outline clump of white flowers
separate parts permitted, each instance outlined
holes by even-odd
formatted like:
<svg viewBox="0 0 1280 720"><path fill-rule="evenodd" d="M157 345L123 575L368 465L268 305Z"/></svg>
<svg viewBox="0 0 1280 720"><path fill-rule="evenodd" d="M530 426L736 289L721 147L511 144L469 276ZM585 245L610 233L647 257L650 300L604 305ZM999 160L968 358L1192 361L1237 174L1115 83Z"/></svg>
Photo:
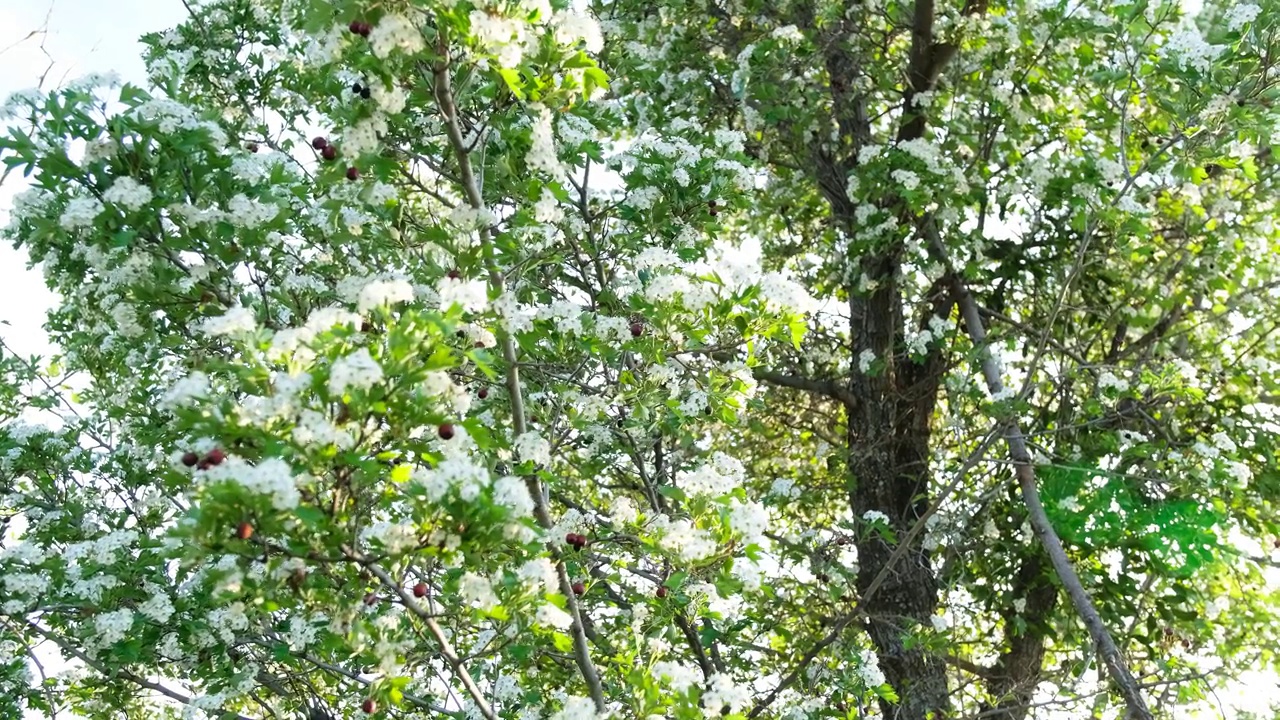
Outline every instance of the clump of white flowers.
<svg viewBox="0 0 1280 720"><path fill-rule="evenodd" d="M335 446L340 449L351 449L355 444L355 437L351 432L338 427L323 414L311 409L305 409L301 413L297 423L292 432L293 441L305 447L322 447Z"/></svg>
<svg viewBox="0 0 1280 720"><path fill-rule="evenodd" d="M603 39L599 23L588 14L569 11L556 15L554 35L556 42L562 45L576 45L579 41L583 42L587 52L592 54L599 53L603 48Z"/></svg>
<svg viewBox="0 0 1280 720"><path fill-rule="evenodd" d="M531 147L525 159L530 171L546 173L553 179L563 182L567 175L556 153L551 111L544 106L536 105L532 108L535 114L531 128Z"/></svg>
<svg viewBox="0 0 1280 720"><path fill-rule="evenodd" d="M255 332L257 328L257 322L254 313L251 309L238 305L230 308L223 315L206 319L200 323L199 329L204 333L211 336L219 336L224 335L233 336Z"/></svg>
<svg viewBox="0 0 1280 720"><path fill-rule="evenodd" d="M409 302L413 300L414 294L412 285L405 280L375 280L365 285L359 292L357 303L359 313L367 313L378 307L404 302Z"/></svg>
<svg viewBox="0 0 1280 720"><path fill-rule="evenodd" d="M550 720L595 720L598 716L596 712L594 702L589 698L570 696L564 699L561 709L550 716Z"/></svg>
<svg viewBox="0 0 1280 720"><path fill-rule="evenodd" d="M1113 373L1109 371L1105 371L1098 377L1098 389L1104 392L1113 390L1122 393L1129 390L1130 384L1125 380L1118 377Z"/></svg>
<svg viewBox="0 0 1280 720"><path fill-rule="evenodd" d="M677 474L677 484L690 495L715 497L723 495L742 485L745 479L745 469L741 462L721 452L716 452L711 456L710 461L692 470L682 471Z"/></svg>
<svg viewBox="0 0 1280 720"><path fill-rule="evenodd" d="M863 520L869 524L878 525L890 526L890 518L883 512L876 510L868 510L862 515Z"/></svg>
<svg viewBox="0 0 1280 720"><path fill-rule="evenodd" d="M539 592L550 593L558 591L558 576L555 564L547 557L538 557L524 563L517 571L517 577L523 582Z"/></svg>
<svg viewBox="0 0 1280 720"><path fill-rule="evenodd" d="M1226 45L1216 45L1208 43L1203 37L1199 30L1192 26L1188 26L1171 35L1160 49L1159 55L1176 63L1183 69L1193 69L1203 72L1208 72L1212 62L1226 49Z"/></svg>
<svg viewBox="0 0 1280 720"><path fill-rule="evenodd" d="M544 603L538 609L535 616L535 620L538 624L563 631L569 629L573 624L573 619L571 615L558 607L548 603Z"/></svg>
<svg viewBox="0 0 1280 720"><path fill-rule="evenodd" d="M446 276L438 283L437 290L440 300L440 306L441 310L447 310L456 305L466 312L476 312L484 310L488 303L488 287L483 281L452 278Z"/></svg>
<svg viewBox="0 0 1280 720"><path fill-rule="evenodd" d="M161 407L170 409L186 406L198 399L208 397L210 390L210 383L208 375L200 371L193 371L186 376L173 383L161 398Z"/></svg>
<svg viewBox="0 0 1280 720"><path fill-rule="evenodd" d="M204 479L208 482L216 482L223 481L236 483L253 492L270 496L273 507L282 510L287 510L297 507L301 499L294 473L286 461L280 458L267 458L253 466L239 457L228 457L219 465L204 471Z"/></svg>
<svg viewBox="0 0 1280 720"><path fill-rule="evenodd" d="M717 545L709 533L696 527L691 520L682 518L672 521L663 516L658 516L655 521L655 527L661 535L660 546L664 549L675 554L684 562L693 562L707 558L716 552Z"/></svg>
<svg viewBox="0 0 1280 720"><path fill-rule="evenodd" d="M381 367L366 348L361 348L335 361L331 367L328 387L331 394L336 397L340 397L350 388L368 389L384 380L384 373Z"/></svg>
<svg viewBox="0 0 1280 720"><path fill-rule="evenodd" d="M518 458L524 461L529 461L542 466L548 465L551 461L551 447L549 442L536 432L530 431L522 434L515 438L513 448Z"/></svg>
<svg viewBox="0 0 1280 720"><path fill-rule="evenodd" d="M96 218L104 209L103 203L96 198L88 197L76 197L69 201L59 221L60 226L67 230L73 230L90 226Z"/></svg>
<svg viewBox="0 0 1280 720"><path fill-rule="evenodd" d="M698 683L701 678L701 673L691 666L674 661L663 660L658 662L653 665L652 673L655 679L666 681L675 693L682 694Z"/></svg>
<svg viewBox="0 0 1280 720"><path fill-rule="evenodd" d="M134 617L133 611L127 608L122 608L118 610L98 614L94 619L94 628L97 634L96 642L99 647L108 647L122 641L131 630Z"/></svg>
<svg viewBox="0 0 1280 720"><path fill-rule="evenodd" d="M148 583L147 590L153 594L145 601L137 606L138 612L159 624L165 624L174 613L175 609L169 596L161 587Z"/></svg>
<svg viewBox="0 0 1280 720"><path fill-rule="evenodd" d="M371 30L368 37L370 47L375 56L381 59L388 58L394 50L410 55L420 52L425 48L425 41L420 30L406 17L392 13L384 16Z"/></svg>
<svg viewBox="0 0 1280 720"><path fill-rule="evenodd" d="M314 310L302 327L282 329L274 334L268 356L277 359L289 358L304 364L310 363L315 357L314 353L308 346L319 334L338 326L361 326L361 316L339 307L327 307Z"/></svg>
<svg viewBox="0 0 1280 720"><path fill-rule="evenodd" d="M102 195L103 200L109 203L120 206L132 211L137 211L150 202L154 196L151 189L130 177L125 176L116 178L112 185Z"/></svg>
<svg viewBox="0 0 1280 720"><path fill-rule="evenodd" d="M1240 3L1232 6L1228 9L1224 17L1228 30L1233 31L1239 30L1246 24L1255 20L1261 12L1261 7L1253 3Z"/></svg>
<svg viewBox="0 0 1280 720"><path fill-rule="evenodd" d="M726 673L716 673L709 678L706 690L702 695L704 716L710 718L719 717L725 713L726 709L730 713L740 712L748 707L751 701L751 693L749 687L737 685Z"/></svg>
<svg viewBox="0 0 1280 720"><path fill-rule="evenodd" d="M744 542L748 544L758 544L763 542L765 538L765 532L771 523L768 511L762 504L752 501L743 502L735 498L730 505L729 523L732 529L742 535Z"/></svg>
<svg viewBox="0 0 1280 720"><path fill-rule="evenodd" d="M515 517L526 517L532 515L535 505L524 480L514 476L504 476L494 483L493 492L493 499L496 504L509 508Z"/></svg>
<svg viewBox="0 0 1280 720"><path fill-rule="evenodd" d="M886 683L886 679L878 664L878 658L875 652L869 649L865 649L860 652L859 659L856 669L859 678L867 689L876 688Z"/></svg>
<svg viewBox="0 0 1280 720"><path fill-rule="evenodd" d="M527 23L519 19L512 18L478 9L471 12L470 17L472 35L482 52L495 56L499 67L508 68L518 67L525 53Z"/></svg>
<svg viewBox="0 0 1280 720"><path fill-rule="evenodd" d="M364 541L376 540L382 544L389 553L396 555L410 551L417 547L420 541L418 528L413 523L403 523L379 521L368 526L361 531L360 537Z"/></svg>

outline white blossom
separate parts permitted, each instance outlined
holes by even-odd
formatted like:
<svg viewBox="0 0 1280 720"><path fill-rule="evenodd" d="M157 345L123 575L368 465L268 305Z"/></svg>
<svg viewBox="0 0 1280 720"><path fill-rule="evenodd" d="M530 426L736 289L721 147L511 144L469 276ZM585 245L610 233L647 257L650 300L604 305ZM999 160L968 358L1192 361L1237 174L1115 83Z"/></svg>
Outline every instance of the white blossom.
<svg viewBox="0 0 1280 720"><path fill-rule="evenodd" d="M341 397L349 388L368 389L384 380L384 373L381 367L366 348L361 348L333 362L330 372L328 388L332 396Z"/></svg>
<svg viewBox="0 0 1280 720"><path fill-rule="evenodd" d="M411 284L403 280L376 280L365 285L359 292L357 303L359 313L367 313L380 306L412 301L414 296L413 288Z"/></svg>
<svg viewBox="0 0 1280 720"><path fill-rule="evenodd" d="M104 201L124 207L129 210L136 211L140 209L152 200L153 194L149 188L130 177L124 176L115 179L112 185L102 195Z"/></svg>
<svg viewBox="0 0 1280 720"><path fill-rule="evenodd" d="M232 336L251 333L257 330L257 322L253 311L237 304L226 311L223 315L206 319L200 323L200 330L207 335L213 336L228 335Z"/></svg>

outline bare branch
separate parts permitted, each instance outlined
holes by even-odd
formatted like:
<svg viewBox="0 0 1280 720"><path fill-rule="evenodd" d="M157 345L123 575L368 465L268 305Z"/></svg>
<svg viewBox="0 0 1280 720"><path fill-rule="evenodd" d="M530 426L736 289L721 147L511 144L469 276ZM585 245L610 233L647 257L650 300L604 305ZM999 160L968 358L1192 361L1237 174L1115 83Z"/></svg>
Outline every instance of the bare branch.
<svg viewBox="0 0 1280 720"><path fill-rule="evenodd" d="M1136 720L1153 720L1139 686L1072 566L1042 504L1033 463L1025 437L1015 418L1005 418L1003 423L1004 435L1031 524L1077 612L1083 621L1110 676L1117 686L1128 707L1130 716ZM953 291L968 333L981 358L981 371L992 395L1000 395L1004 389L999 367L987 344L986 332L978 305L961 276L953 270L945 248L931 219L926 217L924 230L933 252L942 259L952 282Z"/></svg>

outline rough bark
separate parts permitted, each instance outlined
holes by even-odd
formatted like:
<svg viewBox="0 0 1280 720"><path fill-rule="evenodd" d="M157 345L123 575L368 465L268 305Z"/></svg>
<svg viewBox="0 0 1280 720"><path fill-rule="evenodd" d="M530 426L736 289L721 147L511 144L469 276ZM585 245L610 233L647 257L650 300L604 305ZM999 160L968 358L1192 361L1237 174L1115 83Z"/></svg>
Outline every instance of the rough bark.
<svg viewBox="0 0 1280 720"><path fill-rule="evenodd" d="M1045 652L1046 622L1058 602L1058 589L1046 574L1047 562L1041 553L1035 552L1024 559L1013 581L1013 595L1026 600L1025 610L1019 614L1009 607L1004 616L1005 649L987 677L987 691L993 700L981 707L982 716L996 720L1024 720L1029 712L1034 691L1041 679ZM1019 632L1017 620L1019 615L1026 626Z"/></svg>
<svg viewBox="0 0 1280 720"><path fill-rule="evenodd" d="M869 349L881 365L868 373L855 368L850 377L851 394L857 399L848 409L848 438L850 454L850 502L856 516L873 509L887 515L900 540L928 507L928 464L932 418L937 400L942 361L936 354L920 366L895 356L895 348L901 347L904 313L896 281L897 258L884 255L864 261L863 270L882 283L875 291L850 298L854 358ZM894 547L874 534L858 542L859 568L857 586L864 599L861 607L867 618L866 628L876 648L880 667L900 698L899 704L881 703L884 716L906 720L935 720L947 716L949 695L945 662L920 647L905 647L904 636L912 625L929 625L938 603L938 587L928 554L917 541L889 572L877 592L867 595L868 587L890 560Z"/></svg>

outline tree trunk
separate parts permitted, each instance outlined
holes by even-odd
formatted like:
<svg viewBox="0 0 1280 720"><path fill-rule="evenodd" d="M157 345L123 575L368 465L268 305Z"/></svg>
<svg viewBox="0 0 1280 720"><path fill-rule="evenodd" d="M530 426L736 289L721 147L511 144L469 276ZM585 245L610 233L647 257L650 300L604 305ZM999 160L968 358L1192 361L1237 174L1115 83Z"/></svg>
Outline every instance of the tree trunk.
<svg viewBox="0 0 1280 720"><path fill-rule="evenodd" d="M987 681L987 688L994 704L984 703L980 711L991 720L1024 720L1028 714L1034 691L1040 680L1045 652L1046 623L1058 600L1058 590L1046 573L1047 563L1039 548L1029 550L1033 554L1024 559L1013 583L1014 598L1026 599L1026 604L1021 616L1026 628L1019 633L1015 619L1019 616L1011 606L1004 615L1005 648Z"/></svg>
<svg viewBox="0 0 1280 720"><path fill-rule="evenodd" d="M881 284L867 295L856 295L850 300L853 364L851 375L852 406L848 410L850 501L856 517L874 509L887 515L898 540L905 540L908 530L928 508L929 457L931 422L937 398L943 361L936 351L922 364L895 354L901 344L904 315L896 283L897 258L884 256L865 261L861 269ZM884 717L905 720L940 720L948 715L948 687L945 662L918 645L907 649L902 638L914 626L930 627L938 602L938 587L928 554L921 545L922 537L912 541L914 546L888 572L882 585L868 597L868 588L887 563L895 547L874 534L858 541L859 571L857 582L863 610L868 615L867 630L876 648L880 667L900 698L897 704L882 702ZM876 364L867 372L860 371L858 359L866 349L875 354ZM935 308L948 305L945 291L935 297Z"/></svg>

